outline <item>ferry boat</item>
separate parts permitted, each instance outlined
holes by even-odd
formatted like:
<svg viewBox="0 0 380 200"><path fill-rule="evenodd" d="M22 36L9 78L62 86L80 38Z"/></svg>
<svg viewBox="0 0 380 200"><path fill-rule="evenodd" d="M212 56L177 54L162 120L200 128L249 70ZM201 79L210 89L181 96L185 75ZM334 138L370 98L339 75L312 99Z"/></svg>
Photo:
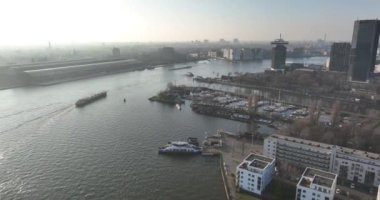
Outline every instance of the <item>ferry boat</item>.
<svg viewBox="0 0 380 200"><path fill-rule="evenodd" d="M195 154L199 154L203 151L202 150L201 148L189 143L190 142L178 141L172 141L174 142L169 142L168 144L164 146L159 148L158 152L161 154L191 154L189 155Z"/></svg>
<svg viewBox="0 0 380 200"><path fill-rule="evenodd" d="M188 143L193 145L197 147L199 147L199 145L198 138L192 137L188 137L187 141Z"/></svg>

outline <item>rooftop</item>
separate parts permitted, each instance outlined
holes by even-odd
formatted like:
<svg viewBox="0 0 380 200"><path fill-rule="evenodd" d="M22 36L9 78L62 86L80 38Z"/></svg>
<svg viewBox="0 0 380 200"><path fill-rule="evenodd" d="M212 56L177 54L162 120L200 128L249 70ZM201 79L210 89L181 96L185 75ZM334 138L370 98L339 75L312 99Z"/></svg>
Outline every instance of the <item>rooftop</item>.
<svg viewBox="0 0 380 200"><path fill-rule="evenodd" d="M338 147L337 150L338 153L349 154L355 156L362 157L360 158L365 158L373 160L380 160L380 154L364 151L353 149L342 147Z"/></svg>
<svg viewBox="0 0 380 200"><path fill-rule="evenodd" d="M278 39L276 39L270 43L273 45L285 45L289 44L289 42L284 40L285 39L280 38Z"/></svg>
<svg viewBox="0 0 380 200"><path fill-rule="evenodd" d="M280 139L293 142L296 143L308 145L316 147L323 148L327 150L331 150L331 149L335 148L338 153L339 153L356 156L358 157L365 158L373 160L380 160L380 154L369 152L343 147L328 144L324 143L316 142L309 140L308 140L297 138L282 135L274 134L270 136L268 136L273 138Z"/></svg>
<svg viewBox="0 0 380 200"><path fill-rule="evenodd" d="M302 186L306 187L310 187L311 184L314 184L330 188L332 187L334 181L337 177L337 175L335 174L320 170L311 168L306 168L302 176L302 178L299 184Z"/></svg>
<svg viewBox="0 0 380 200"><path fill-rule="evenodd" d="M323 177L325 177L331 179L335 179L336 175L336 174L331 173L317 169L310 168L306 168L306 170L304 172L303 176L310 177L314 177L316 175Z"/></svg>
<svg viewBox="0 0 380 200"><path fill-rule="evenodd" d="M330 145L325 143L313 142L315 141L308 140L297 138L286 136L275 134L274 134L269 137L280 139L297 143L301 144L310 145L316 147L328 149L332 149L334 146L335 145Z"/></svg>
<svg viewBox="0 0 380 200"><path fill-rule="evenodd" d="M262 156L257 154L251 153L251 154L247 156L244 160L239 166L239 168L243 169L247 169L248 171L248 167L251 167L261 169L265 169L270 163L274 162L274 159Z"/></svg>
<svg viewBox="0 0 380 200"><path fill-rule="evenodd" d="M268 162L258 160L253 160L250 164L250 166L257 168L263 169L270 163Z"/></svg>
<svg viewBox="0 0 380 200"><path fill-rule="evenodd" d="M259 160L267 162L272 162L273 160L274 159L270 158L256 154L251 153L251 154L246 157L245 160L250 162L256 159L257 160Z"/></svg>
<svg viewBox="0 0 380 200"><path fill-rule="evenodd" d="M315 175L313 182L313 184L319 185L331 188L333 184L333 181L335 180L331 179L328 179L324 177L316 176Z"/></svg>

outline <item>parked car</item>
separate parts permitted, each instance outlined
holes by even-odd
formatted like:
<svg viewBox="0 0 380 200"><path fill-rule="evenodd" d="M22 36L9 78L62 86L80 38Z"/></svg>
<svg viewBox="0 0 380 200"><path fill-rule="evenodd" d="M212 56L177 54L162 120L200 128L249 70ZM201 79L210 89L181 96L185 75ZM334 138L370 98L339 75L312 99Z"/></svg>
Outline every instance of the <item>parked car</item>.
<svg viewBox="0 0 380 200"><path fill-rule="evenodd" d="M340 194L340 192L341 192L339 188L336 189L336 194Z"/></svg>

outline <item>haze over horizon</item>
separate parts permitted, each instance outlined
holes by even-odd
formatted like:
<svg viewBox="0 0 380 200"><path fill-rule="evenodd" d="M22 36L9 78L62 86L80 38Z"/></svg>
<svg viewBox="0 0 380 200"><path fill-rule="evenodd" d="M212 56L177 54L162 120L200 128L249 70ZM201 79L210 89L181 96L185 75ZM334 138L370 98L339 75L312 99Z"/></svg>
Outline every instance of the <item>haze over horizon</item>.
<svg viewBox="0 0 380 200"><path fill-rule="evenodd" d="M327 40L346 41L351 40L354 21L358 19L373 19L380 18L379 8L380 1L370 0L347 0L343 1L315 0L282 0L273 5L273 0L268 1L252 0L237 0L233 1L223 0L194 1L174 0L110 0L106 1L88 0L68 0L64 1L52 0L3 0L0 4L0 23L3 31L0 37L0 46L41 45L46 45L49 41L53 44L64 44L102 42L164 42L187 41L208 39L215 42L221 38L228 40L238 38L242 41L266 41L278 38L280 33L288 40L314 40L322 37L327 34Z"/></svg>

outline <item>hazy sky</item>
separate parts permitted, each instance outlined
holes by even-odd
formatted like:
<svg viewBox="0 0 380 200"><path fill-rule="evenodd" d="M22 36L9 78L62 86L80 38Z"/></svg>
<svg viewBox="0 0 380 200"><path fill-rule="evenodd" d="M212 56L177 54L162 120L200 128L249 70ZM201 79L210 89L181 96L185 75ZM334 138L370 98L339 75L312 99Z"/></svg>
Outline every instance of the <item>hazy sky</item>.
<svg viewBox="0 0 380 200"><path fill-rule="evenodd" d="M202 40L206 38L210 40L216 40L223 38L230 40L234 38L253 41L270 40L277 37L281 32L287 40L314 40L322 37L326 32L328 40L351 40L353 24L356 19L367 19L380 18L380 0L0 0L0 46L28 44L47 44L50 40L52 44L100 42L118 42L179 41Z"/></svg>

